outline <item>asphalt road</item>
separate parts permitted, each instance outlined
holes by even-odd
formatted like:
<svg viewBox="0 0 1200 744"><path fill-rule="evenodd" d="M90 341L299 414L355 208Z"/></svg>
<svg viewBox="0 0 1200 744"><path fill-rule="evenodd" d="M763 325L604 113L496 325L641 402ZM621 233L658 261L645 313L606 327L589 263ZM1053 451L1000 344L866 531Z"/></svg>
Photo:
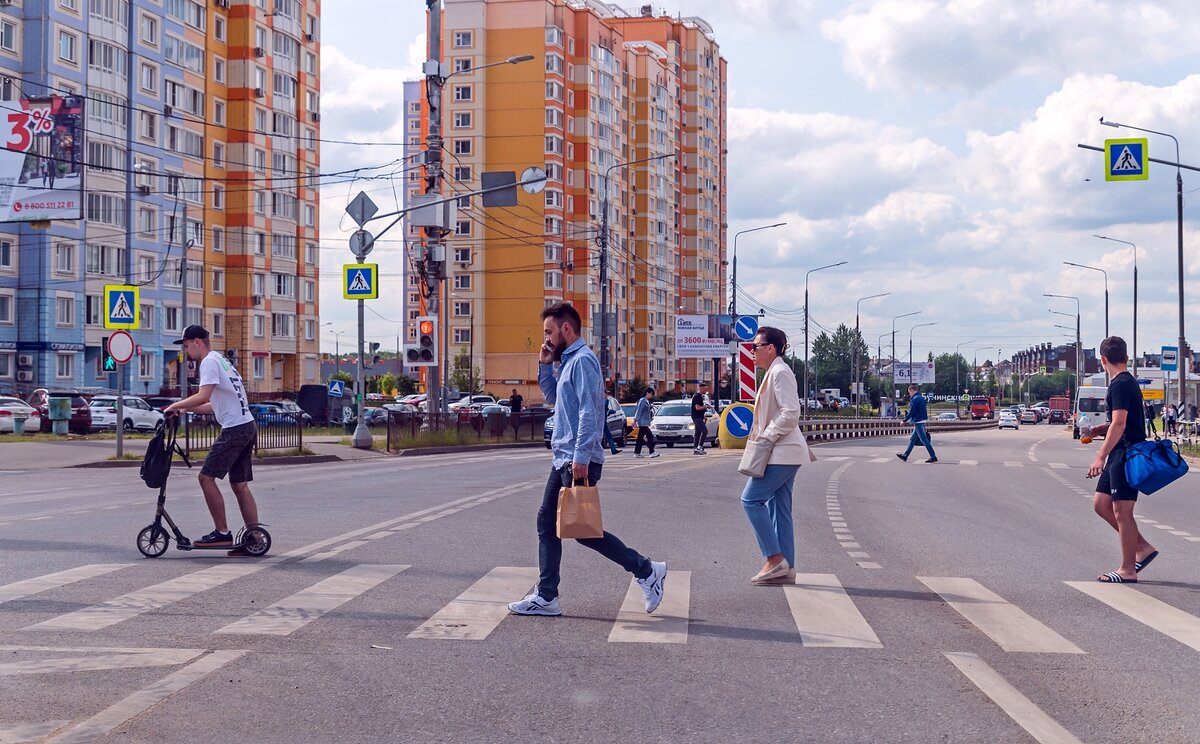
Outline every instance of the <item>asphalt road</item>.
<svg viewBox="0 0 1200 744"><path fill-rule="evenodd" d="M586 547L565 545L560 618L505 616L502 603L522 596L536 575L535 513L549 465L544 449L256 469L255 492L276 544L267 559L256 561L173 549L156 561L139 556L133 538L152 519L154 495L128 470L0 473L0 741L503 742L1200 742L1200 580L1200 517L1193 503L1200 476L1193 474L1138 504L1143 529L1162 553L1136 586L1100 586L1093 579L1118 565L1117 534L1092 514L1086 467L1093 453L1060 428L1040 424L1019 430L935 434L939 464L896 460L901 438L850 441L816 447L820 461L802 469L796 483L797 585L755 588L747 580L762 563L742 509L735 453L665 450L658 460L634 460L631 448L609 461L601 485L607 527L635 549L670 564L665 605L653 619L623 608L631 579ZM177 470L167 506L192 538L211 530L194 478Z"/></svg>

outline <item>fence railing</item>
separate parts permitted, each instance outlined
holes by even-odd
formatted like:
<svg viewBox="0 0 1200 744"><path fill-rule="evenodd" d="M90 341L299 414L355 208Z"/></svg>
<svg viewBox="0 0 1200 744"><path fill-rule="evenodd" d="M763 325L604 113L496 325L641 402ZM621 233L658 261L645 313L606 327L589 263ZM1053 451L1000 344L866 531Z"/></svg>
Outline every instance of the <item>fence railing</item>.
<svg viewBox="0 0 1200 744"><path fill-rule="evenodd" d="M255 417L257 439L255 451L266 450L300 450L303 446L303 437L302 414L266 414ZM196 451L208 451L222 430L213 414L190 414L184 426L183 438L185 451L190 455Z"/></svg>
<svg viewBox="0 0 1200 744"><path fill-rule="evenodd" d="M817 419L801 420L800 426L809 441L822 441L883 436L906 435L912 431L912 425L897 419ZM928 431L954 431L988 429L996 427L996 421L983 420L979 421L930 421L927 425Z"/></svg>
<svg viewBox="0 0 1200 744"><path fill-rule="evenodd" d="M472 436L479 441L503 442L540 441L544 438L544 424L551 414L548 410L523 411L516 413L507 412L485 413L473 410L445 414L437 413L388 411L387 420L387 451L393 451L401 448L406 438L411 441L426 433L452 431L460 435Z"/></svg>

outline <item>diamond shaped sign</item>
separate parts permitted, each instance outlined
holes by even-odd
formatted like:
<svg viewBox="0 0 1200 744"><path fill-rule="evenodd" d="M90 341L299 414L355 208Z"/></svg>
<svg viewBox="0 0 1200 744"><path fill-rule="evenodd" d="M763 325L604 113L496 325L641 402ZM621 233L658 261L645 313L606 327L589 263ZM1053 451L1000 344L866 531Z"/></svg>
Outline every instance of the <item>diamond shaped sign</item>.
<svg viewBox="0 0 1200 744"><path fill-rule="evenodd" d="M360 192L350 203L346 208L346 212L356 223L361 228L378 212L378 208L372 200L367 196L365 192Z"/></svg>

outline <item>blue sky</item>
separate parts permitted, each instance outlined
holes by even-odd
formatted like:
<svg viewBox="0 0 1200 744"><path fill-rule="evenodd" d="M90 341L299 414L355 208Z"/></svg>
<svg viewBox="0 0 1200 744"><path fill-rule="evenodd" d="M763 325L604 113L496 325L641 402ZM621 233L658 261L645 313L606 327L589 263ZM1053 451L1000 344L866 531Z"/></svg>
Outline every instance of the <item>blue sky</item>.
<svg viewBox="0 0 1200 744"><path fill-rule="evenodd" d="M912 322L937 322L914 332L915 354L989 346L1009 351L1042 341L1064 342L1050 308L1074 313L1074 302L1042 298L1043 292L1080 296L1085 346L1096 346L1104 330L1104 286L1100 273L1065 267L1064 259L1108 270L1111 332L1131 336L1132 250L1092 236L1099 233L1138 244L1140 347L1145 351L1173 344L1178 333L1174 169L1152 164L1147 182L1106 183L1101 155L1075 147L1139 133L1100 126L1099 117L1179 135L1182 163L1200 165L1200 137L1188 136L1200 114L1200 15L1185 1L1071 0L1014 3L1009 0L693 0L654 6L710 22L729 64L729 233L784 220L788 226L740 238L739 286L801 345L802 289L806 270L841 259L848 265L811 276L811 333L854 321L856 298L887 291L891 296L862 303L862 329L871 347L897 314L921 310ZM395 143L401 139L401 83L417 73L424 52L424 3L417 0L340 0L323 4L323 138ZM385 211L395 204L390 184L375 181L325 188L322 207L323 264L322 319L352 331L355 311L341 294L332 270L349 257L343 207L352 192L365 187ZM1196 246L1200 174L1184 171L1186 296L1192 308L1200 303ZM329 145L322 152L324 172L389 162L400 157L399 148ZM370 306L383 318L399 321L400 280L386 278L402 262L398 245L387 244L373 254L385 275L380 299ZM368 312L367 335L393 347L397 326ZM1172 141L1149 135L1152 157L1174 160ZM331 352L335 338L328 334L321 345ZM896 324L906 339L911 322ZM1189 329L1200 318L1189 311Z"/></svg>

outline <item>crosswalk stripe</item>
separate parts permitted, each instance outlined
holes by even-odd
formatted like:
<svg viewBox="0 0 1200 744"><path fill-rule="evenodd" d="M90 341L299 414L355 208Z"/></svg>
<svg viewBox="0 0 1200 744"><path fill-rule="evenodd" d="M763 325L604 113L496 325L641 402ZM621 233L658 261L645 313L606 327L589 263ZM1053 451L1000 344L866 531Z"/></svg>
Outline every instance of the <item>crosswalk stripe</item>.
<svg viewBox="0 0 1200 744"><path fill-rule="evenodd" d="M1098 582L1068 581L1066 584L1108 605L1114 609L1195 650L1200 651L1200 619L1190 614L1128 586L1116 584L1109 585Z"/></svg>
<svg viewBox="0 0 1200 744"><path fill-rule="evenodd" d="M804 646L828 648L882 648L882 644L834 574L797 574L794 585L785 585L783 589Z"/></svg>
<svg viewBox="0 0 1200 744"><path fill-rule="evenodd" d="M91 606L29 626L22 630L47 631L93 631L102 629L226 583L266 568L281 559L277 558L267 558L252 564L222 565L201 570L124 595L100 604Z"/></svg>
<svg viewBox="0 0 1200 744"><path fill-rule="evenodd" d="M915 577L938 595L953 608L1006 651L1013 652L1064 653L1080 654L1084 651L1045 625L973 579L952 577L919 577Z"/></svg>
<svg viewBox="0 0 1200 744"><path fill-rule="evenodd" d="M531 567L496 567L407 636L416 639L483 640L509 615L507 604L527 594L538 578L538 569Z"/></svg>
<svg viewBox="0 0 1200 744"><path fill-rule="evenodd" d="M830 457L826 457L820 458L827 462L838 462L850 459L846 456L832 456Z"/></svg>
<svg viewBox="0 0 1200 744"><path fill-rule="evenodd" d="M0 604L36 594L82 580L102 575L133 565L134 564L90 564L0 586Z"/></svg>
<svg viewBox="0 0 1200 744"><path fill-rule="evenodd" d="M1004 462L1005 467L1023 467L1023 463L1019 462L1009 461Z"/></svg>
<svg viewBox="0 0 1200 744"><path fill-rule="evenodd" d="M979 461L975 460L960 460L959 464L969 466L977 466Z"/></svg>
<svg viewBox="0 0 1200 744"><path fill-rule="evenodd" d="M667 576L662 601L654 614L646 614L644 610L644 595L636 579L632 579L628 590L608 638L609 642L672 643L686 643L688 639L688 629L690 609L690 585L691 573L686 571L670 571Z"/></svg>
<svg viewBox="0 0 1200 744"><path fill-rule="evenodd" d="M962 652L944 652L945 657L965 676L983 692L1015 722L1025 730L1040 744L1083 744L1080 740L1059 724L975 654Z"/></svg>
<svg viewBox="0 0 1200 744"><path fill-rule="evenodd" d="M881 457L883 458L874 458L869 461L872 463L886 463L891 461L891 458Z"/></svg>
<svg viewBox="0 0 1200 744"><path fill-rule="evenodd" d="M1049 467L1053 469L1069 469L1068 465L1064 463L1049 463Z"/></svg>
<svg viewBox="0 0 1200 744"><path fill-rule="evenodd" d="M316 619L410 567L406 565L380 565L360 564L319 582L268 607L223 627L216 632L222 634L243 634L288 635Z"/></svg>

